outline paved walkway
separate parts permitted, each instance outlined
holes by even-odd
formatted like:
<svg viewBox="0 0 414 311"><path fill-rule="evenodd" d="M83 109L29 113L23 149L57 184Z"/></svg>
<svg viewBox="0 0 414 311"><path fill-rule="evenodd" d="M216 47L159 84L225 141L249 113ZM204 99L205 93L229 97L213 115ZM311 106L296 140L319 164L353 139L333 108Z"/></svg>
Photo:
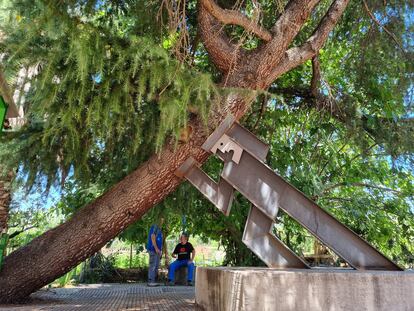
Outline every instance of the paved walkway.
<svg viewBox="0 0 414 311"><path fill-rule="evenodd" d="M81 311L130 310L163 310L175 310L179 311L194 310L194 300L195 294L194 287L181 286L169 287L163 286L150 288L143 284L107 284L83 285L71 288L64 288L47 290L42 290L32 295L34 302L24 305L0 306L0 311L38 311L43 310Z"/></svg>

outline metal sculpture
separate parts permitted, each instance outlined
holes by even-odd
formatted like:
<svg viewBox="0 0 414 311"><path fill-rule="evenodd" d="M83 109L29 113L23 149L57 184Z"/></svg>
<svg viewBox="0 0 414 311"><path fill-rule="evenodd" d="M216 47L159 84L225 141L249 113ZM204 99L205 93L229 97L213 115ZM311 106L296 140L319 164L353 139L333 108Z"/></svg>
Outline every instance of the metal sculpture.
<svg viewBox="0 0 414 311"><path fill-rule="evenodd" d="M346 261L355 269L368 270L402 270L402 269L345 226L277 174L264 163L269 148L266 144L236 122L234 116L229 116L223 122L210 136L202 146L204 150L211 152L220 158L225 163L218 184L199 168L199 163L192 158L187 159L176 172L177 176L185 178L197 188L200 192L226 215L230 213L234 190L238 191L252 203L243 236L243 242L270 267L279 268L310 268L305 261L300 258L272 233L274 221L280 208L307 229L317 238Z"/></svg>

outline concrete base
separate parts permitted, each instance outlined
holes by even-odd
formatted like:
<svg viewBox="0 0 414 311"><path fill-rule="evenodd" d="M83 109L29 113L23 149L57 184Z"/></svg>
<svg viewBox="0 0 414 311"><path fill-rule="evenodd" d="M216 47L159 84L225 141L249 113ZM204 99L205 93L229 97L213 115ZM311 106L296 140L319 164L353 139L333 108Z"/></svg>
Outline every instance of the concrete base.
<svg viewBox="0 0 414 311"><path fill-rule="evenodd" d="M399 272L379 271L365 271L326 269L300 270L282 270L263 268L210 268L198 267L196 279L196 304L198 309L207 311L248 310L256 311L267 310L323 311L352 310L376 311L380 310L389 311L407 311L414 310L414 271Z"/></svg>

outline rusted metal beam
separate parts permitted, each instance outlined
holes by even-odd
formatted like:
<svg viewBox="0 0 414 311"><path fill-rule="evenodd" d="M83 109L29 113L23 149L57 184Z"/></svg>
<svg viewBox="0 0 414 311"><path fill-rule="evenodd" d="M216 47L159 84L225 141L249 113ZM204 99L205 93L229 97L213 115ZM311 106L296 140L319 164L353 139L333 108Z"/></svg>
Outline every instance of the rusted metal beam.
<svg viewBox="0 0 414 311"><path fill-rule="evenodd" d="M227 216L229 215L233 198L234 188L224 180L222 179L217 183L213 180L205 173L198 167L198 164L195 159L189 158L183 163L176 173L177 176L184 177L194 186L211 202L224 214Z"/></svg>
<svg viewBox="0 0 414 311"><path fill-rule="evenodd" d="M341 223L277 174L264 163L268 150L268 146L251 133L234 121L233 117L229 116L206 141L202 148L215 154L225 162L220 180L217 184L201 170L193 159L187 160L178 171L177 175L186 178L225 214L229 214L234 189L238 191L254 205L249 214L242 241L267 264L272 267L293 267L308 268L307 264L297 256L272 233L274 221L280 208L310 231L313 235L334 251L354 268L364 270L403 270L351 230Z"/></svg>
<svg viewBox="0 0 414 311"><path fill-rule="evenodd" d="M402 270L397 265L387 258L368 243L308 198L301 192L287 182L266 165L257 161L255 157L244 151L238 165L231 161L225 163L221 177L234 187L238 191L267 215L276 215L278 207L283 210L290 216L301 224L307 229L316 237L335 252L352 266L357 269L366 270Z"/></svg>
<svg viewBox="0 0 414 311"><path fill-rule="evenodd" d="M292 251L279 239L272 233L274 222L256 207L252 204L247 220L242 240L247 247L251 250L268 266L274 268L295 268L306 269L310 268L305 261L300 258Z"/></svg>
<svg viewBox="0 0 414 311"><path fill-rule="evenodd" d="M230 115L228 115L225 119L214 131L207 139L202 146L203 150L210 151L217 142L224 134L228 132L230 128L234 126L236 120L234 116Z"/></svg>

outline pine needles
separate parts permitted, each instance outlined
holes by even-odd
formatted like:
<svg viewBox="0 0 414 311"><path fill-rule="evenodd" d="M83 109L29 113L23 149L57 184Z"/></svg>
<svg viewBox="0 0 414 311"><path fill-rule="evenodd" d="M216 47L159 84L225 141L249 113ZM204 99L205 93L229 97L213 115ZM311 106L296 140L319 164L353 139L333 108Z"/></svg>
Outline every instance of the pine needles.
<svg viewBox="0 0 414 311"><path fill-rule="evenodd" d="M128 167L127 171L136 166L138 159L143 159L152 151L160 149L169 135L178 139L180 129L186 126L190 108L206 120L210 107L210 102L218 93L209 75L199 73L173 58L153 37L136 34L132 19L123 13L115 13L107 7L103 9L88 5L79 6L68 1L63 5L48 1L14 1L9 23L0 30L6 34L6 39L0 43L0 53L4 53L6 65L10 75L16 74L22 63L27 68L40 64L38 74L31 78L28 99L31 108L28 115L29 121L27 128L22 130L25 134L36 138L36 143L23 142L18 153L26 156L23 166L36 177L39 172L47 175L52 182L63 171L65 176L71 169L76 177L87 180L94 174L92 166L123 170ZM114 26L115 19L119 26ZM27 149L33 147L34 152ZM24 138L20 136L16 140Z"/></svg>

